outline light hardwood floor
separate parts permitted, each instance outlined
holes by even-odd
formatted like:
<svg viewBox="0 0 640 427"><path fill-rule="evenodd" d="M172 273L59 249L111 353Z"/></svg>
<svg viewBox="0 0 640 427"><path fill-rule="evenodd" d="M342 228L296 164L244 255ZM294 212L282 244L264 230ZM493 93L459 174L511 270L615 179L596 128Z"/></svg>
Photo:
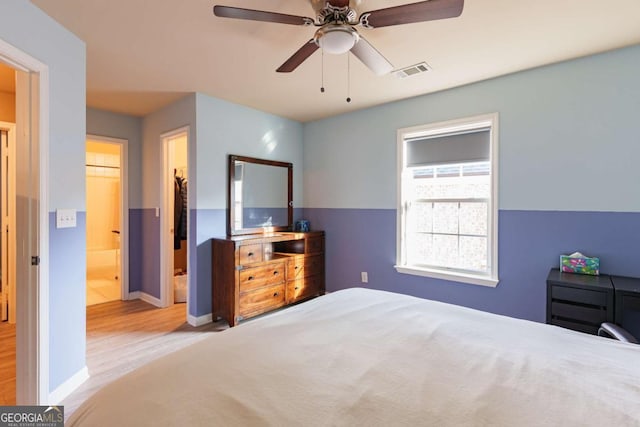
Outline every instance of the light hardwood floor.
<svg viewBox="0 0 640 427"><path fill-rule="evenodd" d="M0 406L9 405L15 405L15 394L16 390L15 381L15 364L16 350L15 345L16 331L15 324L10 324L7 322L0 322Z"/></svg>
<svg viewBox="0 0 640 427"><path fill-rule="evenodd" d="M186 304L176 304L170 308L160 309L140 300L116 301L87 307L87 362L90 378L64 400L65 418L69 417L78 407L83 402L100 388L127 373L161 356L172 352L201 340L214 333L228 328L226 322L208 324L198 327L193 327L186 323ZM5 348L5 331L0 327L0 339L2 339L2 350L0 354L0 373L4 382L5 375L4 354L10 350ZM11 391L15 397L15 327L13 333L13 358L7 357L13 361L13 387ZM4 395L5 385L3 381L1 399Z"/></svg>
<svg viewBox="0 0 640 427"><path fill-rule="evenodd" d="M132 301L116 301L87 307L87 362L90 378L62 402L65 409L65 418L72 414L79 405L103 386L129 372L161 356L172 352L201 340L213 333L226 329L226 323L211 323L196 328L186 323L186 304L177 304L168 308L160 309L140 300Z"/></svg>

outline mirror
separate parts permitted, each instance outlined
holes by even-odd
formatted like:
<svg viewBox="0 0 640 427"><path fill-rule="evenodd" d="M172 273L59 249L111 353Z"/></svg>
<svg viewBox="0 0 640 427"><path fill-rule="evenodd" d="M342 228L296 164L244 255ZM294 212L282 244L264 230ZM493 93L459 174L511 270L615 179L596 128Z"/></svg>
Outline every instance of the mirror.
<svg viewBox="0 0 640 427"><path fill-rule="evenodd" d="M271 231L283 231L292 230L293 216L292 163L274 161L234 155L229 156L228 235L250 234Z"/></svg>

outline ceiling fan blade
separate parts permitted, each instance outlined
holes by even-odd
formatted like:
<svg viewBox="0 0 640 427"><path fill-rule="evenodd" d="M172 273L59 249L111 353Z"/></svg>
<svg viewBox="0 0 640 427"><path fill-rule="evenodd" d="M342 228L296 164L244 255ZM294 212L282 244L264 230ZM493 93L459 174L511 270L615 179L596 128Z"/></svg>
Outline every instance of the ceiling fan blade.
<svg viewBox="0 0 640 427"><path fill-rule="evenodd" d="M319 48L313 39L311 39L306 43L276 70L278 72L292 72L309 57Z"/></svg>
<svg viewBox="0 0 640 427"><path fill-rule="evenodd" d="M431 0L397 6L363 13L360 17L360 23L367 28L375 28L419 22L457 17L461 15L464 5L464 0Z"/></svg>
<svg viewBox="0 0 640 427"><path fill-rule="evenodd" d="M312 25L314 21L311 18L263 11L216 5L213 9L214 16L222 17L257 21L279 23L295 25Z"/></svg>
<svg viewBox="0 0 640 427"><path fill-rule="evenodd" d="M351 50L351 51L355 56L378 76L389 73L393 69L393 65L365 39L361 35L358 41Z"/></svg>

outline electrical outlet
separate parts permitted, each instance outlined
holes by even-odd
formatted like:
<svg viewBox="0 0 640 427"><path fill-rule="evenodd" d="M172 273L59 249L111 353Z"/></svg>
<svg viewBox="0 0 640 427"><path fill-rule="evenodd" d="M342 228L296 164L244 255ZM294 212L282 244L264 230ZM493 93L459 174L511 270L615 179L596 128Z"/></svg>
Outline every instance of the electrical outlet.
<svg viewBox="0 0 640 427"><path fill-rule="evenodd" d="M368 273L366 272L361 272L361 282L364 283L368 283Z"/></svg>

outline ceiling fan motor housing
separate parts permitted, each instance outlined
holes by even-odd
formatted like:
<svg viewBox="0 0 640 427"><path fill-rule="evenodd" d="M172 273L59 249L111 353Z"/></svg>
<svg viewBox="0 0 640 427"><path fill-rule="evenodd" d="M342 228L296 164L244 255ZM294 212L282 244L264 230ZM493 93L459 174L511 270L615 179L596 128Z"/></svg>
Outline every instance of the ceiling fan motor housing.
<svg viewBox="0 0 640 427"><path fill-rule="evenodd" d="M317 20L320 25L327 24L357 24L357 16L356 11L348 7L335 7L327 3L326 7L317 12Z"/></svg>

